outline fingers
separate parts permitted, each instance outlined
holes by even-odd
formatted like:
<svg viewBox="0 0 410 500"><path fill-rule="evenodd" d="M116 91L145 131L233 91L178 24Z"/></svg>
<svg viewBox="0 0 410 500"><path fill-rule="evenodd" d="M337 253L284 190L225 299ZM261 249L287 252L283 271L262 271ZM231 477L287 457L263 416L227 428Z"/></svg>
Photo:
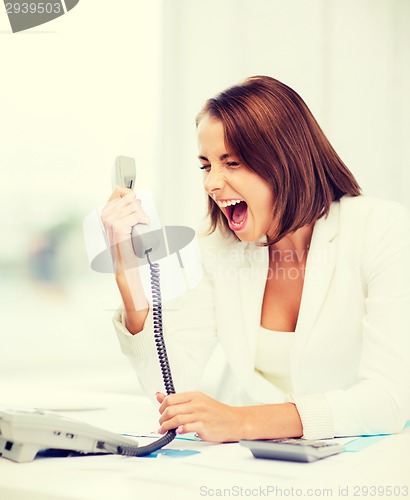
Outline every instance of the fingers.
<svg viewBox="0 0 410 500"><path fill-rule="evenodd" d="M166 422L167 429L176 428L181 425L189 422L190 415L192 414L192 400L195 394L196 393L187 393L173 394L166 396L161 393L156 393L157 399L161 404L159 411L161 414L159 421L161 425Z"/></svg>
<svg viewBox="0 0 410 500"><path fill-rule="evenodd" d="M108 201L111 201L115 199L121 198L127 195L127 194L131 194L135 192L134 191L128 188L120 186L116 186L110 197Z"/></svg>
<svg viewBox="0 0 410 500"><path fill-rule="evenodd" d="M157 392L155 397L160 404L159 411L161 415L159 422L161 426L158 432L161 433L165 432L170 429L174 429L178 428L177 433L182 433L182 423L188 423L188 419L181 416L184 412L189 412L188 403L191 401L193 393L186 393L172 394L167 396L163 393Z"/></svg>
<svg viewBox="0 0 410 500"><path fill-rule="evenodd" d="M115 201L110 205L107 204L102 213L101 218L104 226L109 230L114 231L115 234L130 234L133 226L139 223L149 224L149 218L142 209L140 200L136 200L130 201L126 198L122 198L121 200Z"/></svg>
<svg viewBox="0 0 410 500"><path fill-rule="evenodd" d="M199 430L204 428L201 422L196 422L194 423L188 423L183 425L179 425L176 429L176 434L180 435L190 433L195 433L198 438L204 439L203 435L203 430ZM173 429L173 427L166 428L162 425L158 430L158 434L163 434L167 432L167 430Z"/></svg>
<svg viewBox="0 0 410 500"><path fill-rule="evenodd" d="M161 414L169 407L173 405L183 404L184 403L188 403L196 397L201 396L205 396L201 393L197 392L185 392L181 393L171 394L162 399L161 404L159 411Z"/></svg>
<svg viewBox="0 0 410 500"><path fill-rule="evenodd" d="M123 217L142 210L141 206L141 202L138 198L137 200L134 192L131 192L121 197L114 198L108 201L104 207L102 213L102 218L109 221L110 217L118 218L119 217Z"/></svg>
<svg viewBox="0 0 410 500"><path fill-rule="evenodd" d="M198 392L187 392L185 393L172 394L165 397L163 394L157 394L157 399L161 404L159 411L161 415L159 422L161 426L159 432L165 432L171 429L177 429L177 434L182 434L192 432L201 433L203 426L203 410L205 407L204 401L208 397Z"/></svg>
<svg viewBox="0 0 410 500"><path fill-rule="evenodd" d="M163 394L156 396L160 404L159 410L161 414L159 421L161 426L158 432L162 433L172 429L176 429L178 434L183 434L193 432L197 434L202 439L206 441L217 442L229 442L236 441L241 437L242 416L241 409L224 404L200 392L187 392L183 393L172 394L165 397Z"/></svg>
<svg viewBox="0 0 410 500"><path fill-rule="evenodd" d="M112 208L118 209L124 207L128 207L135 210L135 208L140 211L140 215L141 215L148 220L139 222L143 223L149 223L149 218L143 211L141 205L141 200L136 198L136 194L133 190L121 186L117 186L114 190L104 208L104 212L109 213Z"/></svg>
<svg viewBox="0 0 410 500"><path fill-rule="evenodd" d="M143 210L141 204L141 200L137 199L135 193L130 189L118 187L113 193L110 199L105 206L101 214L101 219L110 240L110 244L115 244L130 235L132 231L132 227L140 223L145 224L149 224L150 220L148 216Z"/></svg>
<svg viewBox="0 0 410 500"><path fill-rule="evenodd" d="M156 394L156 398L159 403L162 403L166 397L166 395L160 392L157 392Z"/></svg>
<svg viewBox="0 0 410 500"><path fill-rule="evenodd" d="M167 423L168 428L175 428L180 425L185 424L189 422L194 411L190 403L186 403L184 404L174 405L167 408L161 415L159 421L161 425Z"/></svg>

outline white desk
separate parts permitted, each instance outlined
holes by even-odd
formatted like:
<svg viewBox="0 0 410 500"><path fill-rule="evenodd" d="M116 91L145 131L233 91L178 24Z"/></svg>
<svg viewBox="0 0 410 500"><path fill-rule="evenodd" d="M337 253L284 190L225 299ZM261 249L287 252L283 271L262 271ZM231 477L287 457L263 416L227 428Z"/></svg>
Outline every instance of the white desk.
<svg viewBox="0 0 410 500"><path fill-rule="evenodd" d="M42 500L75 499L122 500L170 498L193 499L207 497L233 497L298 498L302 496L345 498L387 498L389 485L392 493L388 498L406 498L404 486L410 488L410 428L400 434L384 438L359 452L346 452L314 463L306 464L254 459L249 451L238 444L218 445L193 441L175 440L166 448L195 450L201 452L195 455L179 457L172 457L160 454L157 458L144 458L113 456L95 456L60 458L42 458L29 463L19 464L0 458L0 500ZM45 401L50 395L44 397L39 406L68 408L83 407L104 407L104 409L62 412L67 415L118 432L144 434L157 428L158 414L151 402L144 397L114 394L92 393L59 395L59 401ZM376 487L375 495L370 494L371 486ZM367 494L360 487L369 487ZM383 486L386 494L381 496Z"/></svg>

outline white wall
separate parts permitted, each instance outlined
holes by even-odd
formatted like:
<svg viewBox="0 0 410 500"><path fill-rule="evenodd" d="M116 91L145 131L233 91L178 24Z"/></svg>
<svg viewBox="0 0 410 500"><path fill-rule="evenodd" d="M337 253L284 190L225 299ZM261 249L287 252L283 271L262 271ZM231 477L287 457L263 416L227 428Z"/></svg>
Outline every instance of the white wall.
<svg viewBox="0 0 410 500"><path fill-rule="evenodd" d="M161 178L165 187L162 198L168 221L180 220L193 225L204 212L205 202L199 206L197 201L203 199L200 175L197 169L194 118L205 99L250 75L265 74L278 78L292 87L304 98L338 152L356 176L367 194L399 200L410 207L407 194L410 188L410 177L407 146L410 132L410 2L405 0L210 0L206 2L198 0L164 0L164 58Z"/></svg>
<svg viewBox="0 0 410 500"><path fill-rule="evenodd" d="M139 183L154 184L158 145L161 21L159 0L118 0L112 2L97 0L81 0L74 9L54 21L21 33L12 34L4 9L0 7L0 45L1 63L0 94L0 269L1 275L0 382L45 376L48 383L63 379L64 384L86 387L120 388L130 380L125 389L135 386L135 377L119 350L111 322L112 311L120 302L112 276L94 273L89 268L82 238L82 219L91 210L105 202L111 192L111 168L118 154L137 157ZM30 276L27 258L53 228L60 231L57 275L49 284Z"/></svg>
<svg viewBox="0 0 410 500"><path fill-rule="evenodd" d="M349 2L333 1L328 13L332 28L329 34L329 93L327 101L329 121L329 135L368 193L400 201L410 207L408 194L410 187L408 141L410 133L410 4L407 0L362 0Z"/></svg>
<svg viewBox="0 0 410 500"><path fill-rule="evenodd" d="M82 0L74 9L58 19L29 31L12 34L5 13L1 9L0 16L1 89L0 96L0 161L2 181L0 187L0 201L7 210L7 216L2 218L2 226L8 236L3 240L0 250L1 254L18 252L24 248L18 244L30 228L41 228L74 209L79 215L101 203L109 196L111 188L111 167L117 154L134 155L138 160L141 182L151 181L155 169L158 140L158 107L160 31L160 3L155 0L117 0L114 4L97 0Z"/></svg>

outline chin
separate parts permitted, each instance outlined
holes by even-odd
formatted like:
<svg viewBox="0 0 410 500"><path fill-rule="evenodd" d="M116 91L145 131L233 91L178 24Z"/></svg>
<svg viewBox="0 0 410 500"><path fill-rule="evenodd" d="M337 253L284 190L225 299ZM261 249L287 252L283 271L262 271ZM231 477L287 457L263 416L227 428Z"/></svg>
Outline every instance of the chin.
<svg viewBox="0 0 410 500"><path fill-rule="evenodd" d="M244 234L240 234L240 232L234 232L234 233L239 240L243 242L250 243L254 243L261 239L263 235L257 236L259 235L246 234L244 231Z"/></svg>

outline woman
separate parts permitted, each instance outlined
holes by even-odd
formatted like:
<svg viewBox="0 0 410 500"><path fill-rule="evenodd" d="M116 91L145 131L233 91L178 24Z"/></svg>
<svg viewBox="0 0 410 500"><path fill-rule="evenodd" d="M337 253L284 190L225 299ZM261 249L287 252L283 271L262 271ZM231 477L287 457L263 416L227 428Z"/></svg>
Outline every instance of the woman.
<svg viewBox="0 0 410 500"><path fill-rule="evenodd" d="M205 278L197 288L164 310L165 335L177 393L166 397L159 391L156 396L160 406L160 433L176 427L180 433L195 432L203 439L213 441L291 437L317 438L399 432L410 415L409 327L410 323L410 224L408 212L400 205L362 196L357 182L331 146L302 99L291 88L269 77L253 77L208 100L197 119L200 165L208 198L211 231L201 241ZM160 390L160 377L152 335L148 304L141 287L136 266L131 269L128 260L133 258L130 239L132 225L147 220L133 192L117 187L101 216L113 246L117 282L125 307L115 315L114 322L123 352L129 357L148 393ZM217 341L223 346L229 367L229 396L223 403L194 390Z"/></svg>

